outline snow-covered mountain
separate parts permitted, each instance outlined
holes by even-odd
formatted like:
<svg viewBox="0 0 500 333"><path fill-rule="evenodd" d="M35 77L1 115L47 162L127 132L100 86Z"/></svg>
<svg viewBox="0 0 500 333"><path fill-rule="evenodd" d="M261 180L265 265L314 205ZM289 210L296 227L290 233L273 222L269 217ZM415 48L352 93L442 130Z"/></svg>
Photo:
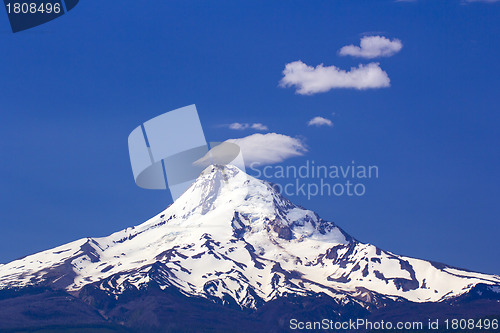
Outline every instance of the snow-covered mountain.
<svg viewBox="0 0 500 333"><path fill-rule="evenodd" d="M125 292L133 290L145 290L153 284L163 290L174 288L189 297L198 296L216 303L251 309L257 309L270 301L284 297L326 295L339 304L355 303L367 309L379 307L393 301L428 302L442 302L467 294L476 284L484 285L488 291L500 293L500 277L463 270L437 263L401 256L358 241L331 222L321 219L316 213L295 205L278 193L271 184L251 177L233 166L209 166L182 196L161 213L140 225L117 232L107 237L82 239L5 264L0 266L0 289L8 290L37 286L49 287L55 290L63 290L77 297L88 296L90 286L117 299Z"/></svg>

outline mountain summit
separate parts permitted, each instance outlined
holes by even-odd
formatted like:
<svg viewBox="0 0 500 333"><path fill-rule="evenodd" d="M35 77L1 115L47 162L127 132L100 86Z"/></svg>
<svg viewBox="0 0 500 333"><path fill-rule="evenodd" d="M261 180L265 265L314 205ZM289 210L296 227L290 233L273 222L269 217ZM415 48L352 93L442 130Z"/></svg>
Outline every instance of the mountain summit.
<svg viewBox="0 0 500 333"><path fill-rule="evenodd" d="M180 198L161 213L140 225L123 230L106 237L82 239L5 264L0 267L0 290L20 290L32 288L45 288L55 291L62 291L99 309L100 313L107 311L113 306L103 298L118 300L127 295L146 293L153 288L159 291L177 292L189 299L204 299L216 304L242 310L256 310L273 301L288 299L323 297L343 307L349 306L371 311L395 302L428 303L451 302L470 293L474 288L495 294L500 292L500 277L463 270L441 264L394 254L353 238L333 223L322 219L314 212L295 205L276 191L272 184L253 178L235 167L214 165L207 168Z"/></svg>

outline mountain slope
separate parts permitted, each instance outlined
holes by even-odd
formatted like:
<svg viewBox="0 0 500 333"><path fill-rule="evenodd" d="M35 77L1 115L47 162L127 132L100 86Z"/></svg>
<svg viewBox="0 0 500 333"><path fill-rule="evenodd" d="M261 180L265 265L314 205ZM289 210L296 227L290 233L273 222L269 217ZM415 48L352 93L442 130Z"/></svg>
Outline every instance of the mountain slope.
<svg viewBox="0 0 500 333"><path fill-rule="evenodd" d="M153 285L163 290L174 288L184 295L200 297L221 304L238 308L256 309L273 300L291 296L306 297L325 294L339 304L357 304L366 309L373 309L400 300L415 302L440 302L456 298L467 293L476 285L490 286L492 292L500 291L500 277L463 270L423 260L400 256L356 240L331 222L325 221L313 212L295 205L275 191L271 184L252 178L233 166L211 166L205 170L191 187L167 209L139 226L125 229L107 237L82 239L8 263L0 267L0 289L24 288L31 286L42 286L57 290L64 290L75 296L87 296L91 288L117 298L125 293L143 290Z"/></svg>

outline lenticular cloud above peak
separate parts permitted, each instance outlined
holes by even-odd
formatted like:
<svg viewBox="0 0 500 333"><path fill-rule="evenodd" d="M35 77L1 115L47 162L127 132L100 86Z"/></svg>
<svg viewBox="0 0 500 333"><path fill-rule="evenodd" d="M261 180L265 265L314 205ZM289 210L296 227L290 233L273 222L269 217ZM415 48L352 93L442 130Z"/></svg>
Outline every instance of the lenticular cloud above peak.
<svg viewBox="0 0 500 333"><path fill-rule="evenodd" d="M255 163L261 165L280 163L285 160L292 157L302 156L308 151L306 146L300 139L277 133L269 133L263 134L257 133L246 137L235 139L230 139L226 142L237 144L240 148L246 166L249 166Z"/></svg>

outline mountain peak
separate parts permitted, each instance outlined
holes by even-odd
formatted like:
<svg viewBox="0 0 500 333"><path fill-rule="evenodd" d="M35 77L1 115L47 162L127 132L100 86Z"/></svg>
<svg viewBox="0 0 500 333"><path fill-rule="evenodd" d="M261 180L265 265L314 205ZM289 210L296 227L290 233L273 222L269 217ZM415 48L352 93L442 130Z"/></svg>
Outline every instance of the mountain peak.
<svg viewBox="0 0 500 333"><path fill-rule="evenodd" d="M262 230L268 228L275 232L278 238L289 240L316 234L322 237L333 231L335 235L331 238L343 244L349 236L340 231L333 223L324 221L315 213L295 205L279 193L271 183L254 178L232 165L211 165L204 170L197 179L175 203L169 207L168 212L178 217L180 213L183 218L200 218L208 215L210 219L201 219L212 225L214 220L230 220L232 229L237 229L236 233L240 234L244 230ZM259 226L257 221L261 222Z"/></svg>
<svg viewBox="0 0 500 333"><path fill-rule="evenodd" d="M478 284L500 285L500 277L466 271L422 260L401 256L355 240L330 221L323 220L314 212L295 205L276 191L272 184L252 177L232 165L211 165L205 169L190 187L169 207L143 224L117 232L107 237L83 239L32 255L0 266L0 289L42 285L78 294L84 289L93 288L115 297L131 290L146 290L152 284L161 288L177 288L183 295L198 296L224 304L228 299L242 307L255 308L271 300L290 294L301 296L323 294L340 302L355 302L367 307L391 300L404 299L415 302L432 302L460 296Z"/></svg>
<svg viewBox="0 0 500 333"><path fill-rule="evenodd" d="M225 172L230 172L235 173L242 172L238 167L230 164L210 164L202 173L202 174L214 172L218 171Z"/></svg>

